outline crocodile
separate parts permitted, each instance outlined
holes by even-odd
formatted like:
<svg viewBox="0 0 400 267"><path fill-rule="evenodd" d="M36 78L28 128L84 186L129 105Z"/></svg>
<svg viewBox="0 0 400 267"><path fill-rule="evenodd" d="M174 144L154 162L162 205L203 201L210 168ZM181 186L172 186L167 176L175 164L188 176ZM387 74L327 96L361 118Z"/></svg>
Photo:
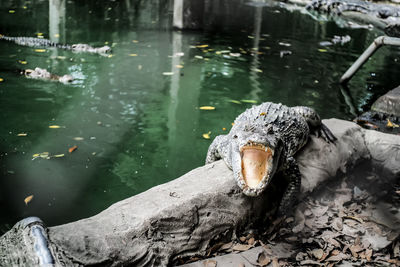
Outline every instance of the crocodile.
<svg viewBox="0 0 400 267"><path fill-rule="evenodd" d="M323 138L329 143L333 143L336 139L332 132L322 123L318 114L311 108L303 106L290 107L280 104L266 102L246 110L235 119L233 126L228 134L216 136L208 150L206 160L206 165L222 158L232 171L237 184L246 196L259 196L270 183L275 173L280 172L288 179L289 183L282 197L277 213L283 215L287 209L293 205L300 190L301 180L301 175L297 164L294 155L307 143L310 133L314 133Z"/></svg>
<svg viewBox="0 0 400 267"><path fill-rule="evenodd" d="M34 68L36 69L31 69L19 70L20 74L25 75L25 77L35 79L49 80L54 81L58 81L65 84L73 81L73 77L72 76L67 74L62 76L59 76L55 74L49 73L46 69L42 69L38 67Z"/></svg>
<svg viewBox="0 0 400 267"><path fill-rule="evenodd" d="M394 5L377 4L365 1L355 0L342 1L338 0L314 0L306 6L307 9L335 15L340 15L344 12L351 11L357 12L365 14L372 14L381 19L386 19L390 17L400 17L400 8L393 6Z"/></svg>
<svg viewBox="0 0 400 267"><path fill-rule="evenodd" d="M46 39L42 38L28 37L11 37L0 34L0 40L4 40L8 41L13 42L19 45L33 47L53 47L68 50L75 52L82 52L97 53L101 55L105 55L111 52L111 48L109 46L97 47L93 47L87 44L63 44L59 43Z"/></svg>

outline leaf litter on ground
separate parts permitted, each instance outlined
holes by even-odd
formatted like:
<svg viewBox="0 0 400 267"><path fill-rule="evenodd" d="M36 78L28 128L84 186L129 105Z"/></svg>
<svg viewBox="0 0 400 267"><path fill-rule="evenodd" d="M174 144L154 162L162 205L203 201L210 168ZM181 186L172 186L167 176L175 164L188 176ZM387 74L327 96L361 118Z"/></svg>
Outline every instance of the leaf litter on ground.
<svg viewBox="0 0 400 267"><path fill-rule="evenodd" d="M354 184L357 179L349 175L337 181L331 186L325 186L303 199L294 212L294 217L290 217L283 221L278 219L271 223L264 233L235 239L220 246L211 256L217 256L232 252L243 253L248 250L256 249L260 244L263 249L255 258L245 258L254 266L384 266L400 266L400 214L400 198L395 202L391 203L397 212L397 217L389 212L381 212L383 197L387 195L387 191L380 189L386 182L375 174L367 173L367 179L363 178L364 187L373 189L369 190L361 188ZM398 197L397 191L400 191L400 181L396 187L392 189L392 196ZM218 264L218 257L214 258Z"/></svg>

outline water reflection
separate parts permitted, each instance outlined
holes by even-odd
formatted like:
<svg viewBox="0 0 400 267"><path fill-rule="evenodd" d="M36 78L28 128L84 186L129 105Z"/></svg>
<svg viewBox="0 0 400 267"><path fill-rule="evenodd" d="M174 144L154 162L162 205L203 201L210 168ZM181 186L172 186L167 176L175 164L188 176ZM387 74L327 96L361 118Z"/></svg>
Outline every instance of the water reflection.
<svg viewBox="0 0 400 267"><path fill-rule="evenodd" d="M34 36L41 31L45 37L67 43L88 43L92 45L110 45L114 49L111 57L49 49L44 53L36 53L34 49L0 41L0 76L6 81L0 84L0 136L1 206L0 224L9 226L25 216L37 215L50 225L63 223L95 214L118 200L131 196L158 184L166 182L202 164L210 140L202 139L202 134L210 132L211 138L228 131L234 118L241 112L255 103L266 101L282 102L288 105L311 105L324 117L351 118L383 88L392 88L391 84L398 73L392 63L398 52L394 50L383 51L368 65L359 72L345 95L336 81L375 36L367 30L352 31L338 28L332 22L320 23L297 12L293 13L274 7L244 5L244 1L239 1L240 8L228 1L209 1L205 9L210 11L204 32L188 32L170 31L172 1L95 1L75 2L54 0L28 4L25 10L23 1L5 1L0 10L5 16L0 17L0 24L6 34L16 36ZM70 85L27 79L17 75L14 69L44 67L56 74L71 74L76 80ZM351 34L353 41L343 46L333 46L320 53L318 43L335 35ZM39 159L32 160L32 154L48 151L51 155L66 154L63 158ZM23 202L24 198L32 193L35 197L28 206ZM204 111L197 107L211 105L217 108L213 111ZM365 76L374 87L365 88ZM293 53L281 57L282 50L289 50ZM67 149L75 145L79 147L70 154ZM387 73L391 79L387 80L378 73ZM28 136L21 138L16 135L27 131ZM29 63L23 67L19 62L21 58ZM50 129L48 125L59 125L60 129ZM8 9L15 9L16 13L8 13ZM370 78L371 70L378 74Z"/></svg>

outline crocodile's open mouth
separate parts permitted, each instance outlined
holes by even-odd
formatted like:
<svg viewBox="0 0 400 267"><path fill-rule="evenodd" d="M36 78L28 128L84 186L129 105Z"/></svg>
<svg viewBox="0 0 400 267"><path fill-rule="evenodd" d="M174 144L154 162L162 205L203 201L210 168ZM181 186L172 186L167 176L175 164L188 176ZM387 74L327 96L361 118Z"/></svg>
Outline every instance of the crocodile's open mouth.
<svg viewBox="0 0 400 267"><path fill-rule="evenodd" d="M268 183L269 175L273 162L273 155L274 151L270 148L263 145L259 144L250 143L242 147L241 152L241 169L243 177L244 182L249 188L254 189L258 187L262 183Z"/></svg>

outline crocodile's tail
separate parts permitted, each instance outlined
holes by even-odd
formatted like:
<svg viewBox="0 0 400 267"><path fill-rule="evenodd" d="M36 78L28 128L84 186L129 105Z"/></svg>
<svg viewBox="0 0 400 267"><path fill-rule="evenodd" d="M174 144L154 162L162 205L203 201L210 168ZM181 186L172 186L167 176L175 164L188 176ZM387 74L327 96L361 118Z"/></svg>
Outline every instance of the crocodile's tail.
<svg viewBox="0 0 400 267"><path fill-rule="evenodd" d="M72 50L72 49L71 45L57 43L47 39L44 39L32 37L11 37L0 34L0 39L8 41L13 42L20 45L34 47L54 47L67 50Z"/></svg>

